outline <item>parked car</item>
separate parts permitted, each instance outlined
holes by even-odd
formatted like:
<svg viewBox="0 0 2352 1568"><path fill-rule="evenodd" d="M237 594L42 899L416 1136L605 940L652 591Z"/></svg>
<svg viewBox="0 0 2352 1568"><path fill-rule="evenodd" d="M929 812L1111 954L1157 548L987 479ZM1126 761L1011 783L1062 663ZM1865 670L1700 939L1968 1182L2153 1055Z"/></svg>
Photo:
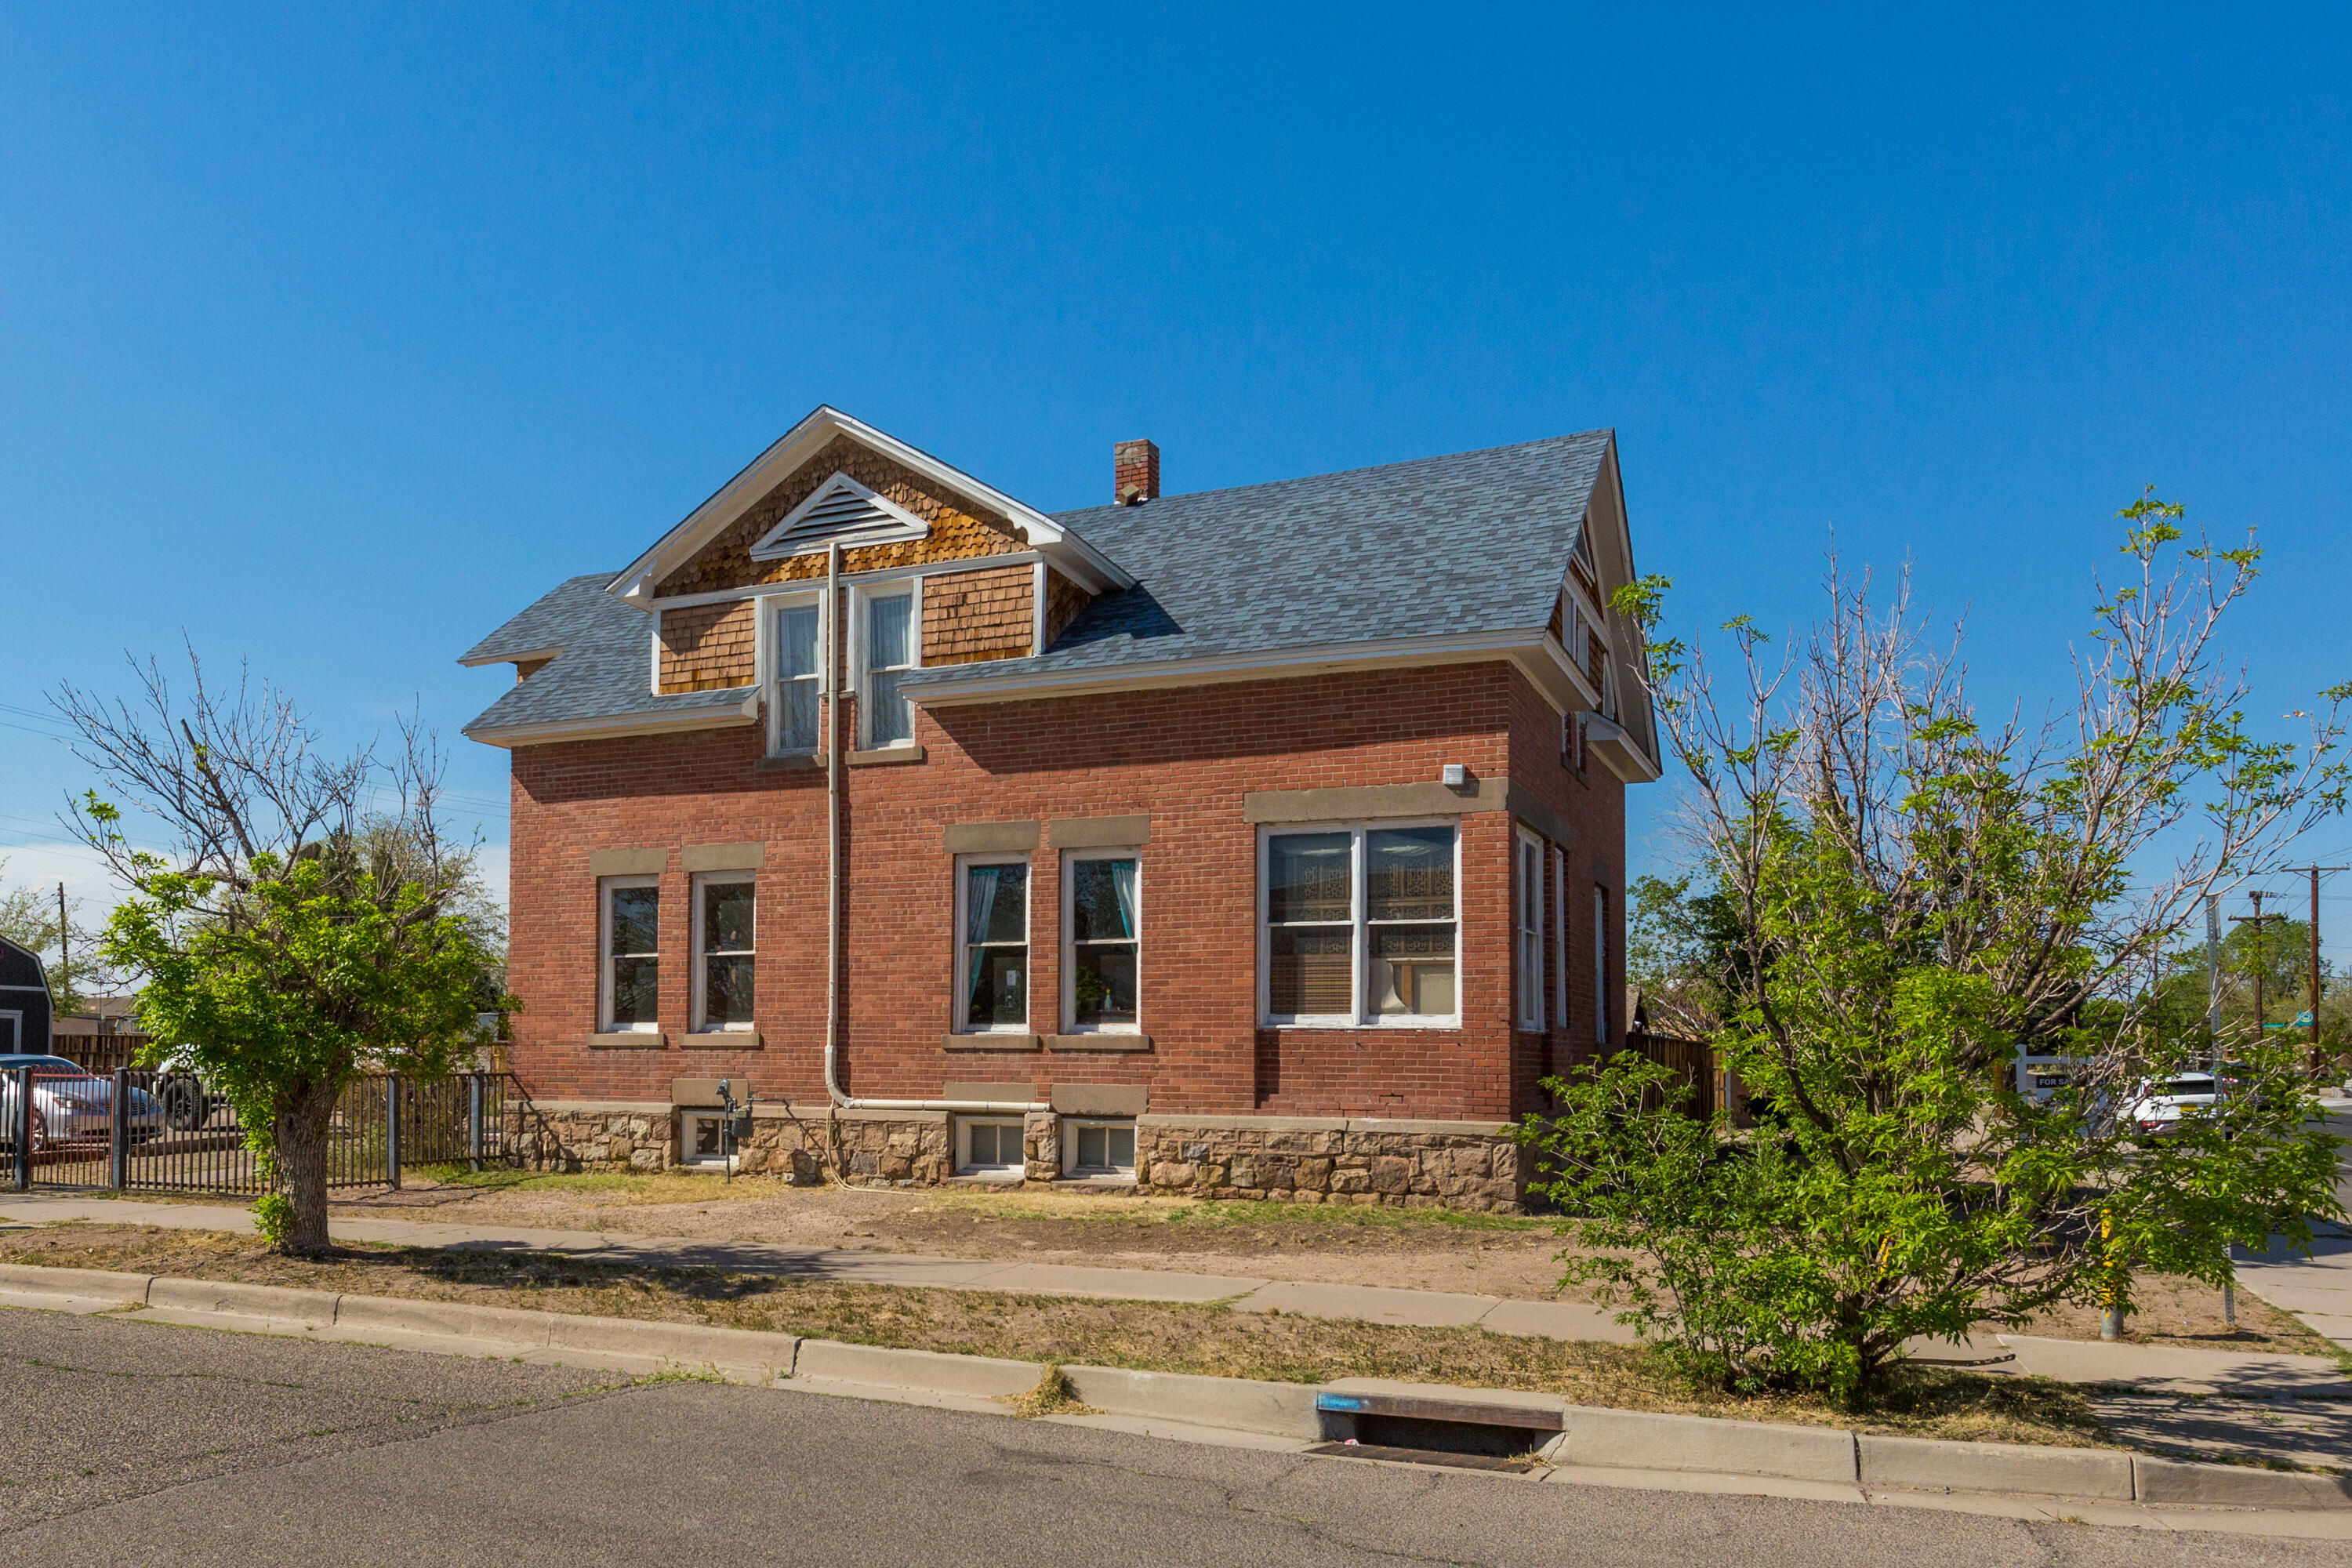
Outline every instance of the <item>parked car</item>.
<svg viewBox="0 0 2352 1568"><path fill-rule="evenodd" d="M215 1117L229 1109L227 1100L208 1093L191 1062L176 1054L163 1062L154 1078L154 1092L162 1102L166 1124L173 1131L193 1132L210 1126Z"/></svg>
<svg viewBox="0 0 2352 1568"><path fill-rule="evenodd" d="M114 1118L112 1077L92 1073L65 1058L21 1053L0 1055L0 1143L13 1148L19 1117L16 1068L32 1068L30 1151L37 1153L62 1143L108 1140ZM134 1086L128 1090L127 1120L131 1142L143 1143L163 1134L165 1124L162 1107L153 1096Z"/></svg>
<svg viewBox="0 0 2352 1568"><path fill-rule="evenodd" d="M2187 1111L2210 1110L2219 1102L2218 1085L2211 1072L2181 1072L2164 1079L2143 1082L2133 1089L2129 1116L2143 1136L2158 1136L2177 1130Z"/></svg>

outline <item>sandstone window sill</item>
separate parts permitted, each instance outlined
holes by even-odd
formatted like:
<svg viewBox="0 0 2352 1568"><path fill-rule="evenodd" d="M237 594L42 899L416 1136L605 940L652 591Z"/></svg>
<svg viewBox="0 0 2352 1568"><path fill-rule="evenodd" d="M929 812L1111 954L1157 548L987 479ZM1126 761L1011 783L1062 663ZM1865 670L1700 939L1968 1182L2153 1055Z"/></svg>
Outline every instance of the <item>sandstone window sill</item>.
<svg viewBox="0 0 2352 1568"><path fill-rule="evenodd" d="M942 1037L942 1049L957 1052L1021 1052L1036 1051L1042 1048L1041 1037L1032 1034L1003 1033L1000 1034L981 1033L962 1034L949 1033Z"/></svg>
<svg viewBox="0 0 2352 1568"><path fill-rule="evenodd" d="M621 1031L609 1033L593 1033L587 1037L588 1048L594 1050L657 1049L665 1048L667 1042L667 1034L658 1031Z"/></svg>
<svg viewBox="0 0 2352 1568"><path fill-rule="evenodd" d="M848 752L845 760L849 767L864 766L921 763L927 760L927 749L919 744L879 748Z"/></svg>
<svg viewBox="0 0 2352 1568"><path fill-rule="evenodd" d="M682 1049L758 1051L762 1048L762 1037L758 1030L709 1031L690 1032L680 1035L677 1043Z"/></svg>
<svg viewBox="0 0 2352 1568"><path fill-rule="evenodd" d="M1153 1050L1153 1038L1146 1034L1107 1032L1056 1034L1045 1037L1045 1046L1054 1051L1073 1052L1143 1052Z"/></svg>

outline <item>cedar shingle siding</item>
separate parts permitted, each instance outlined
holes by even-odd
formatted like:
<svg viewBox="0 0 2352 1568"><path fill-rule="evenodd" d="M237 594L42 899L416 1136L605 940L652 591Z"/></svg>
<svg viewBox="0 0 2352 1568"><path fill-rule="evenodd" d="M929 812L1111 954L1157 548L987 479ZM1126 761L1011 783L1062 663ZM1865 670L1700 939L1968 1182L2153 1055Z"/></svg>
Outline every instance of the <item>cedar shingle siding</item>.
<svg viewBox="0 0 2352 1568"><path fill-rule="evenodd" d="M839 436L658 585L657 594L665 597L824 576L826 556L821 552L774 561L752 561L750 552L752 544L837 472L843 472L929 524L926 539L845 550L843 571L854 573L1012 552L1023 548L1007 519L977 510L976 503L934 488L910 470L846 436Z"/></svg>
<svg viewBox="0 0 2352 1568"><path fill-rule="evenodd" d="M1026 564L927 577L924 583L922 663L929 667L1025 656L1032 652L1034 571Z"/></svg>
<svg viewBox="0 0 2352 1568"><path fill-rule="evenodd" d="M746 600L664 611L661 619L660 691L669 693L738 688L753 684L756 678L756 624L754 602Z"/></svg>
<svg viewBox="0 0 2352 1568"><path fill-rule="evenodd" d="M1049 568L1047 574L1047 609L1045 629L1045 642L1049 647L1090 600L1086 591Z"/></svg>

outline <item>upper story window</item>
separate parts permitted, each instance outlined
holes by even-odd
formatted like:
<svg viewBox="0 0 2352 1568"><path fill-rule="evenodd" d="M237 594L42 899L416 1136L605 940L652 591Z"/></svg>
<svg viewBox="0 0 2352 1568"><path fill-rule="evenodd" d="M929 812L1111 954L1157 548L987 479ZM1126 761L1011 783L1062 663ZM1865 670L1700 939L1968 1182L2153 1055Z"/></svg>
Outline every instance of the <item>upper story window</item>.
<svg viewBox="0 0 2352 1568"><path fill-rule="evenodd" d="M900 690L900 679L917 665L915 595L911 590L865 596L863 659L866 677L862 694L867 745L877 747L909 742L912 733L910 707Z"/></svg>
<svg viewBox="0 0 2352 1568"><path fill-rule="evenodd" d="M966 858L958 864L958 1030L971 1032L1026 1032L1028 1028L1028 862L1024 858Z"/></svg>
<svg viewBox="0 0 2352 1568"><path fill-rule="evenodd" d="M659 900L658 879L652 877L606 878L600 882L600 1027L603 1032L653 1031L658 1029L658 967Z"/></svg>
<svg viewBox="0 0 2352 1568"><path fill-rule="evenodd" d="M737 872L698 877L696 886L694 943L694 1027L699 1031L751 1030L754 1022L755 890L752 879Z"/></svg>
<svg viewBox="0 0 2352 1568"><path fill-rule="evenodd" d="M1545 1026L1543 846L1537 837L1521 829L1516 837L1515 918L1517 939L1517 1023L1523 1030L1539 1030Z"/></svg>
<svg viewBox="0 0 2352 1568"><path fill-rule="evenodd" d="M1564 851L1555 847L1551 852L1550 864L1554 894L1552 907L1554 925L1552 949L1554 971L1554 994L1557 1010L1552 1022L1555 1028L1566 1029L1570 1026L1570 899Z"/></svg>
<svg viewBox="0 0 2352 1568"><path fill-rule="evenodd" d="M1457 1022L1457 829L1448 825L1270 832L1262 838L1262 1012L1268 1022L1332 1025L1450 1025Z"/></svg>
<svg viewBox="0 0 2352 1568"><path fill-rule="evenodd" d="M1138 986L1139 951L1139 860L1133 851L1113 850L1070 855L1066 864L1067 922L1065 972L1069 1026L1076 1031L1132 1031L1138 1027Z"/></svg>
<svg viewBox="0 0 2352 1568"><path fill-rule="evenodd" d="M779 605L772 613L774 681L777 689L772 707L773 728L771 750L779 754L814 753L821 746L820 718L824 641L821 600L813 599Z"/></svg>

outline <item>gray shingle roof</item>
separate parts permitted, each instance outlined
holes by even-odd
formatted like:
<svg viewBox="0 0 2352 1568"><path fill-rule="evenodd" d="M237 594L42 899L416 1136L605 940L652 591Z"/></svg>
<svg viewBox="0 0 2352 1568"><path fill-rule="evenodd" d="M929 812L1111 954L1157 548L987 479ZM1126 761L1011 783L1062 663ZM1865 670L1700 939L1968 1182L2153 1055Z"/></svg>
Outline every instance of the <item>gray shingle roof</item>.
<svg viewBox="0 0 2352 1568"><path fill-rule="evenodd" d="M740 709L751 688L658 696L649 689L651 617L606 592L615 574L606 572L570 578L503 625L465 656L469 662L562 648L552 662L509 689L465 728L467 733L601 718Z"/></svg>
<svg viewBox="0 0 2352 1568"><path fill-rule="evenodd" d="M1546 626L1612 433L1605 430L1347 472L1056 514L1054 520L1083 536L1138 578L1137 588L1100 596L1087 606L1042 657L921 670L906 680L910 689L1034 670L1073 670L1169 659Z"/></svg>
<svg viewBox="0 0 2352 1568"><path fill-rule="evenodd" d="M1340 473L1066 512L1054 519L1126 568L1139 586L1094 599L1042 656L919 670L907 679L910 689L987 678L1444 635L1539 628L1547 624L1612 433L1603 430ZM501 659L561 647L565 653L508 693L467 727L468 732L566 721L740 707L749 689L662 697L647 690L648 619L608 593L611 573L570 579L476 645L467 660Z"/></svg>

